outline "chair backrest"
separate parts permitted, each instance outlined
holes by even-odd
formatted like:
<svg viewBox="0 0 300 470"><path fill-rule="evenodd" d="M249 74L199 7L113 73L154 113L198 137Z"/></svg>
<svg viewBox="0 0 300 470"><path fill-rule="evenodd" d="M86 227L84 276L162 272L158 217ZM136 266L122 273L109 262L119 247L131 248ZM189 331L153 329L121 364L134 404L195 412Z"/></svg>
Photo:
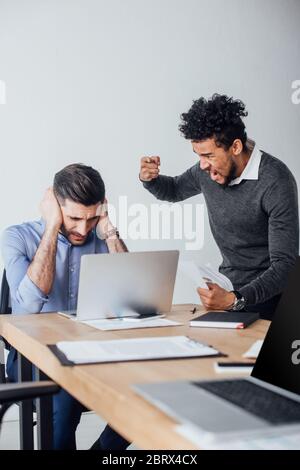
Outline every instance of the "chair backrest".
<svg viewBox="0 0 300 470"><path fill-rule="evenodd" d="M19 383L0 385L0 431L3 416L9 407L14 403L20 401L37 398L54 395L60 391L60 386L49 380L47 381L25 382Z"/></svg>
<svg viewBox="0 0 300 470"><path fill-rule="evenodd" d="M6 272L4 268L1 284L0 301L0 314L11 314L11 308L9 305L10 295L9 291L9 287L6 276ZM4 349L10 349L10 345L4 338L0 336L0 384L6 382L5 367L5 356Z"/></svg>
<svg viewBox="0 0 300 470"><path fill-rule="evenodd" d="M10 295L9 291L9 287L6 276L6 272L4 268L1 284L0 301L0 314L10 314L11 312L11 308L9 305Z"/></svg>

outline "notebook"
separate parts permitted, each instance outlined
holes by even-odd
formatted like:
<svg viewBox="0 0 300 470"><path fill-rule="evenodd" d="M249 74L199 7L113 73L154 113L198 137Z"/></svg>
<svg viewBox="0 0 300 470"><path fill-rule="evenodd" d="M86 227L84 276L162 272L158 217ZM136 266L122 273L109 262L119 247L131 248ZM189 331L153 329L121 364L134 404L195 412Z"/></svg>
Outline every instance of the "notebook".
<svg viewBox="0 0 300 470"><path fill-rule="evenodd" d="M63 365L121 362L146 360L165 359L223 356L220 352L204 343L199 342L185 336L168 336L166 337L152 337L125 339L118 340L88 341L61 341L53 345L48 346L51 350L58 358Z"/></svg>
<svg viewBox="0 0 300 470"><path fill-rule="evenodd" d="M215 328L230 328L243 329L259 319L259 313L250 312L220 311L214 312L209 312L194 319L190 321L190 326L200 327Z"/></svg>

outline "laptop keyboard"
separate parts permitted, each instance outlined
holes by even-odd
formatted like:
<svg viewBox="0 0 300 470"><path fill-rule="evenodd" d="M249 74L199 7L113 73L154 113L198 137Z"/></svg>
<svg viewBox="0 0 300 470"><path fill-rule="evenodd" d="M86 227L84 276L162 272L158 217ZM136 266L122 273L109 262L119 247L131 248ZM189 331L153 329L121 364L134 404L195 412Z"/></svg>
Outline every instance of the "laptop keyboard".
<svg viewBox="0 0 300 470"><path fill-rule="evenodd" d="M244 410L253 414L275 425L289 423L300 422L300 403L292 400L277 393L264 388L249 381L245 380L229 381L231 380L220 380L222 381L200 382L193 382L194 385L211 393L231 403L240 407Z"/></svg>

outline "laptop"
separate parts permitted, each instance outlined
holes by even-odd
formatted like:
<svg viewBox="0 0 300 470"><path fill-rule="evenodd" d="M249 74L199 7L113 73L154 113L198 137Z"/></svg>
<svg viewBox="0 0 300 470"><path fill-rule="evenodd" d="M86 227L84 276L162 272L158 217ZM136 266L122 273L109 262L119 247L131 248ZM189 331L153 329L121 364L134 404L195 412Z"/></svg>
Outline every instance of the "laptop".
<svg viewBox="0 0 300 470"><path fill-rule="evenodd" d="M60 314L75 318L80 321L95 320L106 318L113 318L155 315L166 313L171 310L179 253L176 249L166 251L132 252L82 255L81 259L77 308L77 311L61 311Z"/></svg>
<svg viewBox="0 0 300 470"><path fill-rule="evenodd" d="M243 378L200 381L185 381L142 384L135 385L134 389L145 398L181 423L189 425L196 430L203 443L210 441L223 442L227 440L247 437L274 436L300 432L300 303L299 292L300 270L300 257L291 273L285 290L279 303L250 377Z"/></svg>

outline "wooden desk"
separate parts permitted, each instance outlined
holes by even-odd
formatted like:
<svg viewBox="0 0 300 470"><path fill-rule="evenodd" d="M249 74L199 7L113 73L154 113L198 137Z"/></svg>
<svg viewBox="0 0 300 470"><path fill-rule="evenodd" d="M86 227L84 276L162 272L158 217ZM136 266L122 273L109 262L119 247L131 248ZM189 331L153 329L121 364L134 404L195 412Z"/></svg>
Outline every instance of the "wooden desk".
<svg viewBox="0 0 300 470"><path fill-rule="evenodd" d="M241 360L241 356L255 340L264 338L269 325L267 321L260 320L245 330L210 329L189 327L188 321L199 314L192 315L191 310L193 305L176 305L168 318L184 322L183 326L104 332L82 324L75 322L55 313L19 316L15 315L0 315L0 333L10 344L48 376L90 409L96 412L129 441L135 442L138 447L144 449L195 449L193 444L176 433L174 429L175 421L137 395L130 388L131 384L160 381L167 381L185 379L205 379L215 377L213 364L216 358L168 360L76 366L72 367L61 366L59 362L45 345L64 340L93 340L175 335L187 335L194 339L206 342L222 352L228 354L231 360Z"/></svg>

